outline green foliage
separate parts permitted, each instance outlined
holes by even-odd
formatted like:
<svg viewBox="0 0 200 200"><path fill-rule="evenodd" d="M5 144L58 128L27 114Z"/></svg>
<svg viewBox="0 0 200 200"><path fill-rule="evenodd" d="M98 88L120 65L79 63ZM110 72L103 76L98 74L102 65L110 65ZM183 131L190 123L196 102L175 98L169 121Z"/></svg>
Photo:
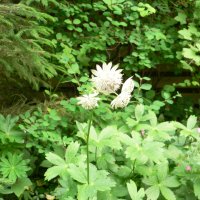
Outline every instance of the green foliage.
<svg viewBox="0 0 200 200"><path fill-rule="evenodd" d="M37 11L33 8L24 5L19 3L20 4L0 4L0 49L1 53L0 58L0 65L2 73L10 79L14 78L20 84L17 80L18 78L23 79L27 81L31 84L38 90L39 83L47 84L46 80L53 77L57 75L56 68L54 64L49 62L52 55L48 49L52 48L54 45L52 41L46 38L50 35L53 31L43 24L50 20L52 22L56 20L49 15Z"/></svg>
<svg viewBox="0 0 200 200"><path fill-rule="evenodd" d="M173 65L174 71L180 72L180 67L184 70L189 70L198 75L198 72L193 64L198 65L199 60L198 51L198 39L199 35L198 24L198 11L199 7L198 0L185 2L178 1L174 4L169 1L143 1L145 2L137 1L110 0L89 2L88 0L83 2L77 1L60 1L59 3L54 0L48 1L37 1L23 0L24 3L39 8L42 4L46 13L55 15L58 20L55 25L49 24L54 33L54 41L56 45L56 55L61 65L65 67L61 70L67 81L74 82L75 77L80 77L92 66L97 62L103 62L112 60L115 63L121 63L122 67L126 70L126 73L133 72L148 68L156 68L159 64L164 66L168 64ZM189 10L194 10L192 15ZM149 88L144 85L143 87Z"/></svg>
<svg viewBox="0 0 200 200"><path fill-rule="evenodd" d="M198 68L200 64L199 53L200 49L199 40L199 0L191 1L147 1L117 0L89 1L23 0L17 4L0 4L0 64L3 74L11 78L19 77L30 82L37 89L41 83L46 85L52 77L56 77L55 82L72 84L77 86L77 91L81 93L91 92L91 84L88 71L97 63L108 61L115 63L120 63L126 76L134 73L134 94L129 105L123 109L111 110L109 103L113 96L102 96L102 101L93 112L93 124L86 123L91 113L78 106L76 98L66 99L60 99L58 95L46 90L45 94L49 96L50 102L45 102L43 108L39 107L33 111L28 111L19 117L0 115L0 139L1 143L0 166L0 196L14 199L13 194L19 199L44 199L46 194L46 199L75 200L116 200L129 199L140 200L144 199L155 200L186 200L200 199L200 178L199 163L200 153L199 122L190 106L183 108L179 105L181 95L176 91L176 86L199 86L199 72ZM150 69L172 64L176 73L188 70L194 77L176 85L165 85L159 92L152 87L151 79L147 77ZM170 110L169 106L175 109Z"/></svg>
<svg viewBox="0 0 200 200"><path fill-rule="evenodd" d="M9 115L6 117L0 115L0 133L1 133L0 137L1 143L5 144L8 143L16 142L19 143L23 143L24 141L24 134L20 129L16 127L16 122L17 122L19 118L17 117L12 117Z"/></svg>

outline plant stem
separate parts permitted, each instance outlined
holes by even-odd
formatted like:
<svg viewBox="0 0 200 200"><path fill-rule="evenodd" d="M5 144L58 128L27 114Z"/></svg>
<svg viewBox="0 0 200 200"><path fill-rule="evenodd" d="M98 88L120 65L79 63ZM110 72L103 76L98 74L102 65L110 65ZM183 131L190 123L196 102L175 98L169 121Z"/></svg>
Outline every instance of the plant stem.
<svg viewBox="0 0 200 200"><path fill-rule="evenodd" d="M92 114L89 120L87 134L86 142L86 146L87 150L86 148L87 154L87 181L89 185L90 182L89 177L90 177L89 162L89 141L90 131L92 120L93 115Z"/></svg>

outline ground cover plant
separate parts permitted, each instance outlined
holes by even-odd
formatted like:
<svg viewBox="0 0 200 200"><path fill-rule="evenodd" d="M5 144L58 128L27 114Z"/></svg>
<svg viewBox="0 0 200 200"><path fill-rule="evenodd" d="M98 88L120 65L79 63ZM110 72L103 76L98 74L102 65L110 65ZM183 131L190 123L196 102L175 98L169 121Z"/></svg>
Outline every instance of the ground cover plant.
<svg viewBox="0 0 200 200"><path fill-rule="evenodd" d="M181 87L197 91L199 86L200 44L199 17L200 0L179 0L175 1L163 0L147 0L143 1L121 0L85 0L81 1L31 0L0 0L0 98L2 112L7 101L3 101L5 94L11 93L6 99L13 103L16 107L20 107L19 102L15 102L16 96L24 96L26 108L19 112L14 112L14 107L10 108L12 115L7 111L0 115L0 199L16 200L37 200L41 199L54 200L166 200L193 200L200 199L200 176L199 165L200 151L199 146L200 140L199 99L188 100L178 91ZM29 102L24 91L26 87L35 99L36 90L42 96L43 101ZM166 73L168 69L177 80L159 85L158 80L166 78L162 73ZM12 90L12 85L22 89L20 94Z"/></svg>
<svg viewBox="0 0 200 200"><path fill-rule="evenodd" d="M1 150L0 172L2 176L1 183L1 190L2 198L14 194L20 199L78 199L82 200L93 199L148 199L152 200L161 199L196 199L200 198L199 156L199 130L196 117L192 115L183 123L176 121L167 121L159 117L161 107L167 103L162 101L146 99L143 95L147 85L148 78L137 75L138 79L129 78L123 82L122 71L117 65L104 63L102 67L97 64L97 69L93 71L93 76L87 87L88 94L68 100L62 100L56 108L47 107L45 111L40 109L32 113L28 112L19 118L9 116L0 118L1 126Z"/></svg>

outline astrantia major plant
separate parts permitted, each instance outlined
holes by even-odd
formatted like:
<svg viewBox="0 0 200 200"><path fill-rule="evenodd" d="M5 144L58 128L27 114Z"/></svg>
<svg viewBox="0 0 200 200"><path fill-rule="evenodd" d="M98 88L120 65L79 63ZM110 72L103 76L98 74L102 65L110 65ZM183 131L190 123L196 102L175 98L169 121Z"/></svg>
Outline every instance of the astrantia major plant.
<svg viewBox="0 0 200 200"><path fill-rule="evenodd" d="M91 79L92 82L94 86L94 90L97 90L101 95L101 93L107 95L114 93L115 94L120 87L122 83L122 70L118 69L118 65L116 65L112 66L112 62L108 63L109 64L103 63L102 69L99 65L97 65L96 70L92 70L93 75ZM111 102L111 107L114 108L123 108L127 106L130 101L131 97L131 94L134 88L134 83L132 79L132 77L130 77L130 78L126 80L122 87L121 93ZM101 98L97 97L98 93L92 93L94 94L84 95L82 96L77 98L78 100L78 104L82 106L83 108L87 110L91 110L98 106L98 102ZM91 112L91 117L90 117L88 126L86 142L87 146L87 179L88 185L90 182L90 178L89 153L89 140L90 132L92 121L93 114Z"/></svg>

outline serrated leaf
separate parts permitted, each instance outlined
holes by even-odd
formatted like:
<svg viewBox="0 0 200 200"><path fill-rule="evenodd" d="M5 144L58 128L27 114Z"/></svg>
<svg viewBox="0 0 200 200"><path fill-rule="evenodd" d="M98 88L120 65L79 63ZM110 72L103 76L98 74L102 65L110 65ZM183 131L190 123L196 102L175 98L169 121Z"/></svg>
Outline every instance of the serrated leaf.
<svg viewBox="0 0 200 200"><path fill-rule="evenodd" d="M50 168L48 168L44 175L46 180L48 180L48 181L53 179L54 178L58 176L62 176L60 175L67 173L67 169L68 169L67 165L62 165L60 166L54 166Z"/></svg>
<svg viewBox="0 0 200 200"><path fill-rule="evenodd" d="M168 170L168 163L163 163L165 162L162 163L158 165L157 166L157 176L160 182L163 182L161 181L165 180L166 176L167 178Z"/></svg>
<svg viewBox="0 0 200 200"><path fill-rule="evenodd" d="M148 188L145 192L147 196L147 200L157 200L160 194L160 191L158 186L152 186Z"/></svg>
<svg viewBox="0 0 200 200"><path fill-rule="evenodd" d="M59 156L51 152L50 152L46 154L46 159L51 163L58 166L61 165L65 165L66 164L65 160L64 160Z"/></svg>
<svg viewBox="0 0 200 200"><path fill-rule="evenodd" d="M173 191L166 187L160 187L161 192L163 196L164 196L166 200L176 200L176 198L173 192L171 192Z"/></svg>
<svg viewBox="0 0 200 200"><path fill-rule="evenodd" d="M149 113L150 119L150 123L154 128L157 124L157 118L155 113L151 111Z"/></svg>
<svg viewBox="0 0 200 200"><path fill-rule="evenodd" d="M176 130L176 129L173 124L174 123L167 122L163 122L157 125L157 127L158 131L159 130L168 132Z"/></svg>
<svg viewBox="0 0 200 200"><path fill-rule="evenodd" d="M138 191L137 192L137 187L134 181L131 180L128 184L127 182L127 186L129 194L132 200L142 200L145 195L144 189L142 188Z"/></svg>
<svg viewBox="0 0 200 200"><path fill-rule="evenodd" d="M83 200L94 199L92 198L96 197L97 193L96 189L95 191L94 188L88 185L78 185L78 200Z"/></svg>
<svg viewBox="0 0 200 200"><path fill-rule="evenodd" d="M74 166L76 165L71 164L69 169L68 171L71 177L75 180L83 184L88 182L87 181L86 169L80 167Z"/></svg>
<svg viewBox="0 0 200 200"><path fill-rule="evenodd" d="M75 158L76 160L76 155L79 149L80 145L78 142L72 142L72 144L71 142L67 148L65 155L65 158L68 163L72 163L74 160Z"/></svg>
<svg viewBox="0 0 200 200"><path fill-rule="evenodd" d="M192 40L192 35L190 30L183 28L185 29L183 29L179 31L178 31L181 36L185 39L190 40Z"/></svg>
<svg viewBox="0 0 200 200"><path fill-rule="evenodd" d="M137 120L138 121L139 121L144 113L144 105L140 104L141 105L137 105L135 109L135 116Z"/></svg>

